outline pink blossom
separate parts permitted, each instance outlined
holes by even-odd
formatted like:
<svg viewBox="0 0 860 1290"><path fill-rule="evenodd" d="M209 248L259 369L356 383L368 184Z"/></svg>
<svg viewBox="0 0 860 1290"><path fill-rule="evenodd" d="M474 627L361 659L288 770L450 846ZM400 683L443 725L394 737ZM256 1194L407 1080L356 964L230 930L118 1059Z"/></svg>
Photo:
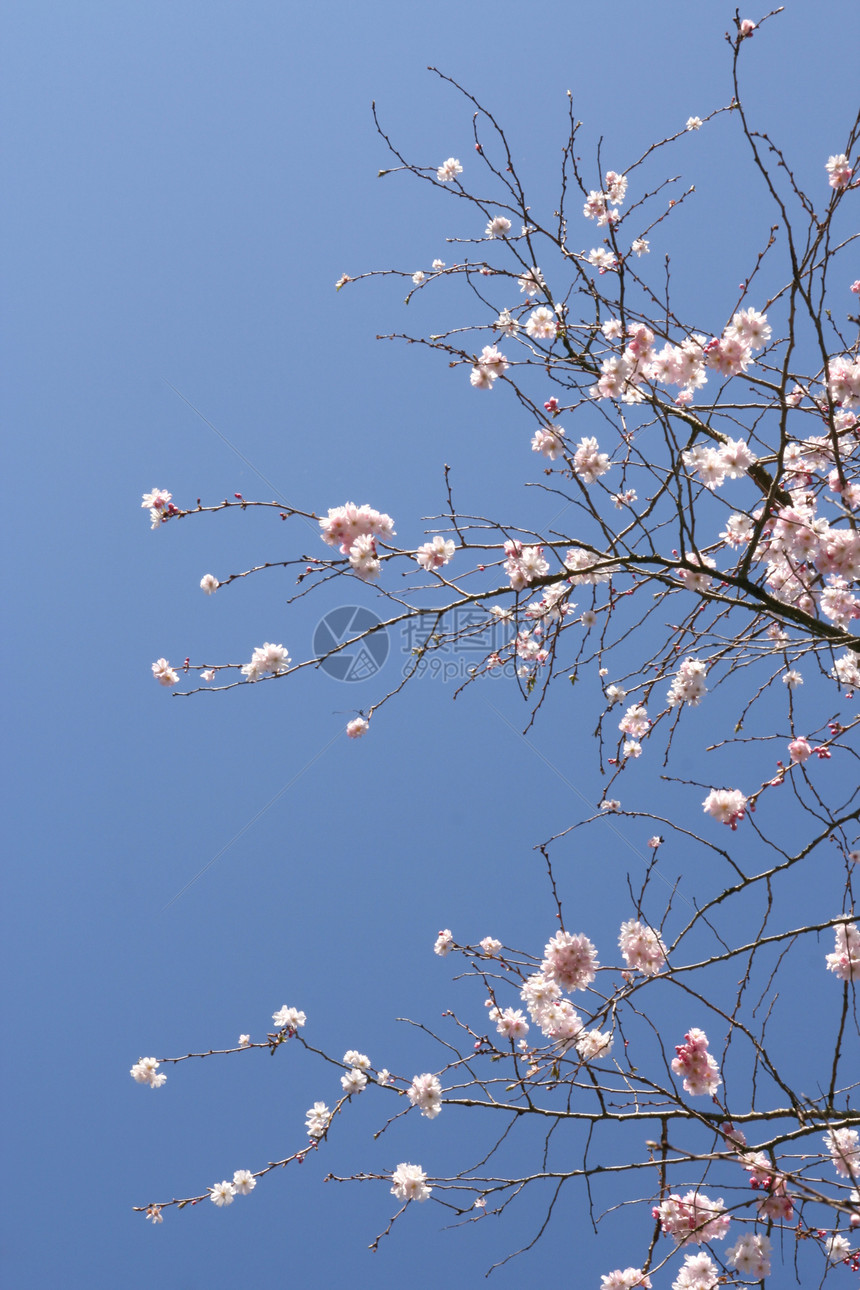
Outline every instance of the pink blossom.
<svg viewBox="0 0 860 1290"><path fill-rule="evenodd" d="M545 282L539 268L535 266L525 272L518 280L520 291L530 298L535 295L540 291L545 289Z"/></svg>
<svg viewBox="0 0 860 1290"><path fill-rule="evenodd" d="M544 305L535 309L530 315L526 322L526 333L531 339L550 340L555 339L558 331L558 319L555 313Z"/></svg>
<svg viewBox="0 0 860 1290"><path fill-rule="evenodd" d="M651 1290L652 1283L649 1276L643 1273L641 1268L629 1267L623 1270L616 1270L608 1274L601 1276L601 1285L600 1290L638 1290L639 1286L646 1290Z"/></svg>
<svg viewBox="0 0 860 1290"><path fill-rule="evenodd" d="M501 1011L497 1008L491 1009L489 1015L490 1019L496 1021L496 1027L499 1034L512 1040L516 1040L525 1036L529 1030L529 1026L522 1011L508 1007Z"/></svg>
<svg viewBox="0 0 860 1290"><path fill-rule="evenodd" d="M826 955L827 969L835 974L838 979L845 981L860 978L860 932L854 923L840 924L835 928L835 948L833 953Z"/></svg>
<svg viewBox="0 0 860 1290"><path fill-rule="evenodd" d="M835 1129L827 1132L824 1136L824 1141L830 1153L836 1172L841 1176L856 1179L860 1176L860 1134L854 1129Z"/></svg>
<svg viewBox="0 0 860 1290"><path fill-rule="evenodd" d="M470 382L474 388L483 389L491 389L497 378L507 370L509 365L505 357L496 346L484 346L470 374Z"/></svg>
<svg viewBox="0 0 860 1290"><path fill-rule="evenodd" d="M610 170L605 174L606 197L608 201L614 204L619 205L623 204L626 194L628 183L626 176L617 172Z"/></svg>
<svg viewBox="0 0 860 1290"><path fill-rule="evenodd" d="M682 1198L675 1193L653 1209L653 1215L660 1221L663 1232L672 1236L679 1247L692 1243L697 1244L724 1238L730 1225L730 1217L723 1207L722 1198L714 1202L702 1193L690 1191Z"/></svg>
<svg viewBox="0 0 860 1290"><path fill-rule="evenodd" d="M772 330L765 315L753 309L749 308L734 314L731 324L726 328L724 335L734 337L749 345L753 349L763 348L771 340Z"/></svg>
<svg viewBox="0 0 860 1290"><path fill-rule="evenodd" d="M638 921L629 920L622 924L619 939L619 944L627 967L632 970L637 970L646 975L657 975L667 964L666 948L659 934L648 926Z"/></svg>
<svg viewBox="0 0 860 1290"><path fill-rule="evenodd" d="M650 727L650 721L648 717L646 708L640 705L632 705L627 710L618 725L620 731L633 737L639 739L646 735Z"/></svg>
<svg viewBox="0 0 860 1290"><path fill-rule="evenodd" d="M717 1267L707 1254L703 1252L695 1255L688 1255L678 1272L676 1280L672 1284L672 1290L715 1290L719 1282L719 1271Z"/></svg>
<svg viewBox="0 0 860 1290"><path fill-rule="evenodd" d="M381 570L381 563L378 557L375 537L369 534L357 536L349 549L349 563L355 573L364 580L368 581L378 577Z"/></svg>
<svg viewBox="0 0 860 1290"><path fill-rule="evenodd" d="M788 1222L792 1220L794 1212L792 1199L787 1193L785 1179L772 1177L768 1193L758 1203L757 1209L760 1216L766 1220Z"/></svg>
<svg viewBox="0 0 860 1290"><path fill-rule="evenodd" d="M448 157L437 170L436 174L437 180L441 183L446 183L455 180L459 174L463 173L463 168L458 159L452 157Z"/></svg>
<svg viewBox="0 0 860 1290"><path fill-rule="evenodd" d="M577 474L586 484L590 484L609 470L611 465L608 454L600 452L597 440L592 437L583 437L574 454L574 468Z"/></svg>
<svg viewBox="0 0 860 1290"><path fill-rule="evenodd" d="M167 1076L162 1072L158 1072L159 1061L153 1057L140 1058L130 1070L130 1074L136 1082L148 1084L153 1089L158 1089L166 1082Z"/></svg>
<svg viewBox="0 0 860 1290"><path fill-rule="evenodd" d="M575 1037L575 1048L580 1058L585 1062L608 1056L613 1046L613 1035L609 1032L602 1032L597 1029L585 1030L583 1027Z"/></svg>
<svg viewBox="0 0 860 1290"><path fill-rule="evenodd" d="M685 1043L676 1047L677 1056L671 1063L672 1069L676 1074L684 1076L683 1085L684 1090L695 1096L706 1095L714 1095L722 1082L716 1061L708 1050L708 1041L705 1032L698 1028L692 1028L685 1036Z"/></svg>
<svg viewBox="0 0 860 1290"><path fill-rule="evenodd" d="M771 1269L770 1257L771 1253L771 1242L765 1234L752 1233L741 1237L726 1255L726 1259L743 1277L752 1281L759 1281L770 1275Z"/></svg>
<svg viewBox="0 0 860 1290"><path fill-rule="evenodd" d="M438 956L445 957L454 946L453 934L450 929L443 929L439 931L437 939L434 945L434 953Z"/></svg>
<svg viewBox="0 0 860 1290"><path fill-rule="evenodd" d="M752 360L752 346L738 335L727 333L721 338L712 340L705 346L704 355L707 366L726 376L738 375L746 370Z"/></svg>
<svg viewBox="0 0 860 1290"><path fill-rule="evenodd" d="M323 540L330 546L339 546L341 554L348 555L357 537L370 535L387 538L395 535L394 522L390 516L376 510L365 504L359 507L349 501L343 506L328 510L328 517L319 520Z"/></svg>
<svg viewBox="0 0 860 1290"><path fill-rule="evenodd" d="M689 706L698 706L707 690L705 679L707 672L706 664L693 658L686 658L681 664L667 694L667 701L670 707L676 707L685 704Z"/></svg>
<svg viewBox="0 0 860 1290"><path fill-rule="evenodd" d="M511 222L506 216L498 215L489 220L485 230L485 236L490 239L501 237L505 237L510 230L511 226Z"/></svg>
<svg viewBox="0 0 860 1290"><path fill-rule="evenodd" d="M812 754L812 748L808 741L805 737L797 737L788 744L788 750L792 763L797 764L804 764Z"/></svg>
<svg viewBox="0 0 860 1290"><path fill-rule="evenodd" d="M748 799L738 789L715 789L710 791L703 803L703 810L721 823L727 824L734 830L745 815Z"/></svg>
<svg viewBox="0 0 860 1290"><path fill-rule="evenodd" d="M432 1188L426 1184L427 1175L419 1166L404 1162L398 1165L391 1177L392 1184L391 1193L399 1199L407 1202L413 1200L422 1202L430 1196Z"/></svg>
<svg viewBox="0 0 860 1290"><path fill-rule="evenodd" d="M694 564L698 567L694 569L683 568L678 570L677 577L690 591L697 592L705 591L711 586L712 580L709 574L697 570L716 569L716 562L709 556L690 554L687 558L690 564Z"/></svg>
<svg viewBox="0 0 860 1290"><path fill-rule="evenodd" d="M452 559L455 549L455 543L451 540L446 540L437 534L432 540L419 547L415 555L416 562L424 569L430 571L436 570L446 565Z"/></svg>
<svg viewBox="0 0 860 1290"><path fill-rule="evenodd" d="M434 1118L439 1114L442 1105L441 1096L442 1090L438 1079L434 1074L426 1073L414 1077L407 1094L408 1098L412 1105L418 1107L422 1116L429 1118Z"/></svg>
<svg viewBox="0 0 860 1290"><path fill-rule="evenodd" d="M532 451L539 452L553 462L564 451L564 444L563 440L565 432L561 426L555 425L551 427L540 427L535 433L531 441Z"/></svg>
<svg viewBox="0 0 860 1290"><path fill-rule="evenodd" d="M143 499L141 505L142 508L162 512L166 511L168 505L172 499L172 494L162 489L155 488L149 493L143 495Z"/></svg>
<svg viewBox="0 0 860 1290"><path fill-rule="evenodd" d="M848 158L845 154L836 154L829 157L826 163L826 169L829 175L829 185L835 190L840 190L848 186L851 181L852 173L852 168Z"/></svg>
<svg viewBox="0 0 860 1290"><path fill-rule="evenodd" d="M545 576L549 571L549 564L543 557L543 547L524 547L518 540L507 540L503 546L507 557L504 567L505 572L509 578L512 589L518 591L539 577Z"/></svg>
<svg viewBox="0 0 860 1290"><path fill-rule="evenodd" d="M615 269L618 263L617 258L614 253L603 247L592 249L586 258L588 263L597 269L601 275L608 271Z"/></svg>
<svg viewBox="0 0 860 1290"><path fill-rule="evenodd" d="M175 670L171 668L168 662L165 658L160 658L157 662L152 664L152 671L155 678L164 687L176 685L179 679Z"/></svg>
<svg viewBox="0 0 860 1290"><path fill-rule="evenodd" d="M596 969L598 965L596 948L585 934L574 935L560 930L546 945L542 971L546 977L558 983L561 988L568 991L585 989L595 978Z"/></svg>
<svg viewBox="0 0 860 1290"><path fill-rule="evenodd" d="M283 645L266 642L263 646L254 649L250 663L242 667L241 671L248 681L256 681L265 675L280 675L286 672L290 666L291 660L289 653Z"/></svg>

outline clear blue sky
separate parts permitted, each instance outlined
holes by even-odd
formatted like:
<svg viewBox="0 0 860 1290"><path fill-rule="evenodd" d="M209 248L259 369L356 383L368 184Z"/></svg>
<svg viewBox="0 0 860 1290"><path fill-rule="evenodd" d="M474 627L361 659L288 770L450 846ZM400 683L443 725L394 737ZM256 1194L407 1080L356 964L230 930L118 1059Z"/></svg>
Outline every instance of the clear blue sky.
<svg viewBox="0 0 860 1290"><path fill-rule="evenodd" d="M386 1188L323 1186L322 1176L418 1159L430 1173L449 1170L467 1124L419 1121L372 1143L385 1108L360 1098L327 1149L303 1168L269 1176L248 1201L175 1214L154 1232L131 1204L200 1191L240 1167L255 1169L301 1144L306 1107L337 1096L336 1076L294 1050L183 1065L156 1095L133 1084L127 1070L141 1056L230 1044L243 1030L261 1038L284 1002L306 1010L308 1040L339 1053L355 1046L396 1070L435 1069L436 1052L393 1018L432 1020L465 993L430 949L439 926L473 942L488 934L539 950L553 929L551 901L532 845L579 817L581 802L497 713L521 723L518 697L495 683L451 703L452 686L426 680L389 706L362 743L332 738L380 690L305 673L280 686L172 701L149 674L156 657L242 660L265 639L306 657L318 614L313 602L287 610L288 580L275 572L207 600L197 583L319 542L266 514L213 516L150 533L139 496L157 485L180 501L272 493L166 384L174 385L294 504L319 511L352 499L393 513L405 542L443 502L442 463L449 460L463 507L515 515L534 470L514 402L482 400L436 356L376 342L377 333L447 321L444 293L404 314L400 286L372 283L334 294L335 279L373 267L427 268L462 214L404 176L375 178L388 159L372 127L370 100L407 154L426 165L470 153L470 117L462 102L424 70L432 63L461 80L498 113L537 200L552 202L570 88L587 158L602 133L606 162L622 170L648 142L729 100L728 4L466 3L227 3L12 0L4 6L4 375L8 620L5 1079L7 1181L1 1253L8 1285L198 1287L280 1280L307 1286L466 1286L533 1232L534 1216L444 1233L435 1206L413 1207L375 1257L365 1249L393 1209ZM811 177L841 145L856 96L856 5L793 0L747 52L751 106ZM684 142L670 164L698 187L696 203L677 224L684 300L705 326L719 326L767 219L728 117ZM571 1207L535 1254L493 1275L501 1288L563 1268L583 1285L613 1265L584 1246L585 1218ZM566 693L531 740L592 803L600 796L586 720ZM603 890L633 863L622 839L606 832L597 868L582 856L569 890L594 941L613 944L620 918ZM283 794L178 901L170 900L284 788ZM395 641L385 680L402 665Z"/></svg>

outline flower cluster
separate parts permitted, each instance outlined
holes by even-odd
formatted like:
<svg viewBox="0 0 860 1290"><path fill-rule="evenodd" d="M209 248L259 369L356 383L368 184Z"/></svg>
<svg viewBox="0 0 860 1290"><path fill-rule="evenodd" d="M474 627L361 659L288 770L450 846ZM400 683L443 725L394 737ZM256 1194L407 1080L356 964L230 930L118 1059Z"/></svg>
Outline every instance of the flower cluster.
<svg viewBox="0 0 860 1290"><path fill-rule="evenodd" d="M166 687L176 685L179 679L176 671L170 667L168 660L164 658L160 658L157 662L152 664L152 671L155 678L161 685Z"/></svg>
<svg viewBox="0 0 860 1290"><path fill-rule="evenodd" d="M548 980L556 982L565 991L584 990L594 980L598 966L597 953L594 945L586 935L560 931L553 936L545 947L545 956L541 966L542 973Z"/></svg>
<svg viewBox="0 0 860 1290"><path fill-rule="evenodd" d="M860 1178L860 1136L856 1130L848 1129L835 1129L827 1132L824 1136L824 1141L830 1153L835 1169L840 1176L856 1179Z"/></svg>
<svg viewBox="0 0 860 1290"><path fill-rule="evenodd" d="M439 931L437 939L434 945L434 953L442 958L446 956L454 946L453 935L450 929L444 929Z"/></svg>
<svg viewBox="0 0 860 1290"><path fill-rule="evenodd" d="M825 164L829 177L829 185L835 190L840 190L847 187L851 181L853 171L848 157L844 153L830 156Z"/></svg>
<svg viewBox="0 0 860 1290"><path fill-rule="evenodd" d="M248 1170L238 1170L234 1172L232 1183L226 1179L209 1189L211 1201L219 1207L231 1204L236 1195L248 1195L256 1186L256 1177Z"/></svg>
<svg viewBox="0 0 860 1290"><path fill-rule="evenodd" d="M653 1216L659 1220L663 1232L672 1236L678 1247L693 1243L698 1244L725 1237L730 1224L730 1217L723 1206L722 1199L714 1202L701 1193L690 1190L684 1197L674 1194L652 1210Z"/></svg>
<svg viewBox="0 0 860 1290"><path fill-rule="evenodd" d="M702 1095L714 1095L722 1082L716 1061L708 1050L708 1041L705 1032L698 1028L692 1028L685 1036L685 1043L676 1047L677 1057L671 1061L672 1070L677 1074L684 1076L683 1083L684 1090L695 1096Z"/></svg>
<svg viewBox="0 0 860 1290"><path fill-rule="evenodd" d="M592 437L584 437L580 442L574 453L573 461L574 469L577 475L584 483L589 484L594 482L611 468L610 458L608 454L600 452L597 440Z"/></svg>
<svg viewBox="0 0 860 1290"><path fill-rule="evenodd" d="M676 400L682 404L691 403L695 391L707 383L707 367L725 376L737 375L747 370L756 351L763 348L770 341L771 331L765 315L753 309L746 309L735 314L720 337L710 339L697 333L685 337L678 346L667 341L659 351L654 348L655 334L643 324L633 324L627 328L627 344L621 354L612 354L602 362L599 380L590 392L594 398L638 402L643 396L640 388L645 382L681 387ZM725 468L721 468L719 455L714 458L714 467L721 483L727 474L733 478L745 471L754 460L747 450L731 441L727 447ZM615 257L606 251L592 251L588 260L603 272L615 266ZM623 334L620 321L613 319L602 327L607 340L619 339ZM638 255L648 250L645 242L637 250Z"/></svg>
<svg viewBox="0 0 860 1290"><path fill-rule="evenodd" d="M424 569L428 571L434 571L445 566L453 558L455 547L453 540L446 540L437 534L431 541L420 546L415 555L416 562Z"/></svg>
<svg viewBox="0 0 860 1290"><path fill-rule="evenodd" d="M368 1078L363 1066L355 1065L341 1077L341 1085L345 1094L349 1096L353 1094L359 1093L367 1086ZM346 1061L349 1056L347 1053Z"/></svg>
<svg viewBox="0 0 860 1290"><path fill-rule="evenodd" d="M502 1010L492 1005L488 1014L490 1020L495 1022L497 1031L501 1035L511 1040L518 1040L525 1037L529 1029L528 1023L522 1010L508 1007Z"/></svg>
<svg viewBox="0 0 860 1290"><path fill-rule="evenodd" d="M554 340L558 333L558 318L554 311L543 305L533 310L526 322L525 330L530 339L537 340Z"/></svg>
<svg viewBox="0 0 860 1290"><path fill-rule="evenodd" d="M598 1029L587 1030L582 1018L562 995L560 985L545 970L528 977L520 990L520 996L526 1004L530 1017L546 1038L560 1045L562 1052L573 1046L583 1061L589 1061L598 1056L607 1056L612 1049L613 1039L611 1032L601 1033ZM495 1010L500 1021L504 1015ZM491 1018L496 1019L491 1011Z"/></svg>
<svg viewBox="0 0 860 1290"><path fill-rule="evenodd" d="M734 789L715 789L710 791L703 803L703 810L718 821L729 826L735 831L738 823L745 817L748 800L740 790Z"/></svg>
<svg viewBox="0 0 860 1290"><path fill-rule="evenodd" d="M601 1290L637 1290L641 1288L645 1290L651 1290L652 1283L649 1276L643 1273L641 1268L629 1267L623 1270L618 1269L606 1275L601 1276Z"/></svg>
<svg viewBox="0 0 860 1290"><path fill-rule="evenodd" d="M306 1124L308 1135L313 1138L321 1138L325 1133L330 1123L332 1114L326 1103L317 1100L307 1113Z"/></svg>
<svg viewBox="0 0 860 1290"><path fill-rule="evenodd" d="M766 316L753 309L746 309L734 315L731 322L725 329L720 338L714 338L705 346L704 353L706 365L724 376L734 376L746 371L752 361L753 352L765 347L771 338L771 328L767 321Z"/></svg>
<svg viewBox="0 0 860 1290"><path fill-rule="evenodd" d="M130 1074L136 1082L148 1084L152 1089L157 1089L163 1086L167 1078L166 1074L158 1071L159 1062L153 1057L147 1057L139 1060L130 1070Z"/></svg>
<svg viewBox="0 0 860 1290"><path fill-rule="evenodd" d="M242 666L241 671L249 682L257 681L266 675L280 675L286 673L289 668L291 660L288 652L283 645L266 642L263 646L254 649L250 663Z"/></svg>
<svg viewBox="0 0 860 1290"><path fill-rule="evenodd" d="M572 576L567 580L573 585L594 585L611 581L612 569L605 566L599 568L594 567L600 562L599 557L583 548L574 547L567 550L564 562L566 568L571 571Z"/></svg>
<svg viewBox="0 0 860 1290"><path fill-rule="evenodd" d="M781 506L763 533L755 559L766 561L766 578L773 595L783 602L795 605L806 613L815 614L816 608L843 627L860 615L860 601L848 589L848 583L860 579L860 534L849 528L841 529L831 526L827 519L816 514L814 495L798 488L792 492L790 504ZM804 458L803 468L826 464L828 449L807 442L808 455ZM851 659L847 654L842 664Z"/></svg>
<svg viewBox="0 0 860 1290"><path fill-rule="evenodd" d="M604 247L593 248L585 258L587 263L598 269L600 275L617 268L618 262L617 258L613 252Z"/></svg>
<svg viewBox="0 0 860 1290"><path fill-rule="evenodd" d="M729 439L718 448L700 445L682 453L682 461L687 470L697 475L700 482L713 491L722 485L727 477L734 479L744 476L757 459L744 441Z"/></svg>
<svg viewBox="0 0 860 1290"><path fill-rule="evenodd" d="M643 738L647 733L651 724L645 706L634 704L629 707L618 724L618 729L623 733L628 735L635 740Z"/></svg>
<svg viewBox="0 0 860 1290"><path fill-rule="evenodd" d="M707 672L706 664L694 658L688 658L683 660L670 686L667 696L669 707L676 707L686 704L690 706L698 706L707 690L705 679Z"/></svg>
<svg viewBox="0 0 860 1290"><path fill-rule="evenodd" d="M546 289L546 284L539 268L534 266L517 279L520 291L528 297L532 297Z"/></svg>
<svg viewBox="0 0 860 1290"><path fill-rule="evenodd" d="M463 168L458 159L452 157L448 157L437 170L436 174L437 180L441 183L446 183L455 180L459 174L463 173Z"/></svg>
<svg viewBox="0 0 860 1290"><path fill-rule="evenodd" d="M504 570L510 581L511 588L518 592L537 578L545 576L549 571L549 565L543 556L543 546L524 547L518 540L507 540L504 545L506 557Z"/></svg>
<svg viewBox="0 0 860 1290"><path fill-rule="evenodd" d="M511 228L511 222L506 216L498 215L490 219L487 224L485 231L485 236L489 239L493 239L507 236Z"/></svg>
<svg viewBox="0 0 860 1290"><path fill-rule="evenodd" d="M835 974L837 978L844 981L860 979L860 932L854 923L838 925L835 930L835 948L833 953L826 955L827 968Z"/></svg>
<svg viewBox="0 0 860 1290"><path fill-rule="evenodd" d="M156 528L172 514L178 514L177 509L172 503L172 494L164 490L155 488L149 493L143 495L142 508L149 510L152 528Z"/></svg>
<svg viewBox="0 0 860 1290"><path fill-rule="evenodd" d="M432 1189L426 1183L427 1174L418 1166L408 1163L400 1163L390 1178L392 1182L391 1193L398 1199L404 1201L416 1200L421 1203L430 1196Z"/></svg>
<svg viewBox="0 0 860 1290"><path fill-rule="evenodd" d="M498 376L504 374L509 365L505 357L496 346L484 346L470 373L470 383L475 388L485 390L491 390Z"/></svg>
<svg viewBox="0 0 860 1290"><path fill-rule="evenodd" d="M284 1030L296 1033L299 1028L305 1025L306 1019L306 1014L293 1007L285 1006L271 1016L279 1031Z"/></svg>
<svg viewBox="0 0 860 1290"><path fill-rule="evenodd" d="M615 225L620 217L619 207L624 201L628 182L625 176L609 170L605 176L605 191L591 190L588 194L583 209L583 214L587 219L596 220L598 226Z"/></svg>
<svg viewBox="0 0 860 1290"><path fill-rule="evenodd" d="M394 522L390 516L378 511L366 504L358 506L348 501L343 507L330 508L327 517L319 520L323 539L329 546L338 546L341 553L348 556L353 571L361 578L369 580L378 576L381 567L376 548L376 537L389 538L395 535Z"/></svg>
<svg viewBox="0 0 860 1290"><path fill-rule="evenodd" d="M771 1253L771 1243L768 1237L762 1234L750 1234L742 1237L736 1243L726 1254L726 1261L734 1267L740 1275L752 1281L760 1281L771 1273L770 1257Z"/></svg>
<svg viewBox="0 0 860 1290"><path fill-rule="evenodd" d="M417 1106L422 1116L433 1119L439 1114L442 1104L442 1089L438 1079L434 1074L426 1073L414 1077L407 1093L409 1100L413 1107Z"/></svg>
<svg viewBox="0 0 860 1290"><path fill-rule="evenodd" d="M825 1250L828 1261L835 1264L846 1261L852 1255L852 1249L850 1243L847 1238L840 1234L834 1234L827 1239Z"/></svg>
<svg viewBox="0 0 860 1290"><path fill-rule="evenodd" d="M860 359L852 361L845 357L838 357L830 361L829 370L828 390L834 403L848 409L860 406Z"/></svg>
<svg viewBox="0 0 860 1290"><path fill-rule="evenodd" d="M564 450L564 429L558 425L539 427L531 441L532 451L539 452L553 462Z"/></svg>
<svg viewBox="0 0 860 1290"><path fill-rule="evenodd" d="M627 967L632 970L637 970L646 975L657 975L667 964L667 955L665 945L656 931L641 922L629 920L623 923L620 931L619 944Z"/></svg>
<svg viewBox="0 0 860 1290"><path fill-rule="evenodd" d="M701 1253L686 1256L683 1264L679 1270L676 1280L672 1284L672 1290L714 1290L719 1283L719 1270L711 1258L702 1251Z"/></svg>

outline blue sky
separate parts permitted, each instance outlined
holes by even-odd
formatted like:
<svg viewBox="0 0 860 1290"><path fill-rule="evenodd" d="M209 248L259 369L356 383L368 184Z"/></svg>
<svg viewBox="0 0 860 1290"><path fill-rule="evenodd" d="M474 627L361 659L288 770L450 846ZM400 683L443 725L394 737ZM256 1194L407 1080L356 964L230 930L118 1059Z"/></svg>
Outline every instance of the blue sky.
<svg viewBox="0 0 860 1290"><path fill-rule="evenodd" d="M401 286L371 282L334 294L335 279L374 267L426 268L463 215L406 176L375 177L388 160L372 126L370 101L403 149L423 165L470 154L470 112L425 69L431 63L464 82L502 120L536 201L553 202L569 88L589 158L598 138L621 170L650 142L729 100L728 5L554 3L322 4L179 2L53 4L30 0L5 6L3 113L8 128L4 201L8 579L15 608L7 632L7 997L5 1002L8 1189L1 1252L10 1284L198 1287L279 1275L306 1285L467 1285L533 1233L538 1205L510 1221L445 1232L434 1206L413 1207L375 1257L365 1251L392 1211L387 1188L323 1185L322 1177L419 1158L429 1172L444 1172L467 1124L401 1126L374 1144L383 1110L361 1098L328 1148L303 1168L270 1175L247 1202L174 1214L155 1232L130 1206L158 1197L195 1194L240 1166L255 1169L301 1144L306 1106L337 1095L334 1074L292 1049L173 1068L158 1095L135 1086L126 1073L137 1057L228 1045L244 1030L261 1038L285 1002L308 1012L307 1039L336 1053L355 1046L395 1069L434 1069L434 1050L393 1018L433 1019L467 993L430 949L439 926L473 942L488 934L538 950L553 929L550 897L533 847L600 796L589 733L595 717L565 694L524 743L519 697L496 681L451 703L452 686L427 678L409 689L359 745L335 735L379 690L304 672L285 685L173 701L151 681L155 657L242 660L265 639L305 657L326 597L288 609L289 581L276 571L208 600L198 580L305 550L318 538L265 512L204 517L150 533L139 496L156 485L184 500L271 495L244 459L295 505L321 511L351 498L393 513L405 542L443 502L442 463L450 462L463 508L516 514L533 469L513 401L483 401L436 356L376 341L378 332L439 329L453 314L443 293L403 309ZM756 119L788 145L804 179L840 148L856 96L851 55L832 35L857 23L854 5L793 0L750 46L746 83ZM683 142L671 162L698 191L676 226L680 301L706 326L719 326L768 219L728 116ZM605 891L638 861L621 833L571 854L568 889L594 941L612 941L620 920ZM554 1269L587 1234L573 1203L536 1253L493 1274L498 1287ZM174 386L238 449L234 453L169 386ZM591 1280L611 1265L582 1245ZM242 835L182 896L173 897L238 834ZM401 642L393 640L386 681L402 666Z"/></svg>

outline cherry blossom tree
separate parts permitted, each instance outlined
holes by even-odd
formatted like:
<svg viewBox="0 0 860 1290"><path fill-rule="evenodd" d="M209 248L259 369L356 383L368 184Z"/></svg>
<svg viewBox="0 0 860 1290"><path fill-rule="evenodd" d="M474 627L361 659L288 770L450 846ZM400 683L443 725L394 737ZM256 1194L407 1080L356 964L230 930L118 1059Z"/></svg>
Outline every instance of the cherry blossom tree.
<svg viewBox="0 0 860 1290"><path fill-rule="evenodd" d="M469 1004L439 1033L437 1070L393 1072L356 1050L324 1054L310 1043L311 1023L293 1002L275 1011L268 1034L206 1053L137 1061L130 1074L155 1090L190 1056L299 1048L321 1060L326 1079L290 1154L202 1188L198 1195L139 1206L156 1223L169 1208L248 1195L270 1172L329 1148L335 1169L338 1122L359 1095L378 1097L381 1117L437 1117L455 1105L485 1119L489 1145L478 1166L453 1160L447 1177L429 1177L420 1164L404 1160L389 1174L351 1175L378 1185L384 1236L412 1202L433 1201L461 1221L506 1211L529 1188L548 1188L544 1232L560 1194L579 1187L579 1202L607 1240L605 1290L650 1286L708 1290L722 1280L759 1281L801 1251L824 1269L860 1262L860 1110L857 1106L859 939L853 884L860 855L855 692L860 686L860 531L860 287L856 261L859 115L840 140L822 140L819 186L806 192L780 142L758 130L746 111L740 72L772 14L756 22L736 16L730 44L731 100L625 163L598 155L587 168L571 99L556 209L542 211L527 198L504 131L490 111L440 72L473 115L474 155L414 165L377 121L391 167L465 206L474 235L452 239L451 262L342 276L338 289L375 277L404 282L408 293L459 291L460 324L441 334L392 336L441 354L479 399L513 396L523 469L539 477L532 487L558 503L555 521L540 529L462 510L446 465L444 510L419 532L417 520L345 500L322 511L242 496L192 504L156 487L142 498L154 528L235 509L313 525L316 546L297 528L291 556L232 574L204 574L200 589L221 601L245 579L276 567L295 575L293 603L343 579L364 583L383 610L377 623L306 659L268 640L235 662L153 663L155 680L183 695L282 682L382 633L413 625L416 645L398 683L345 724L348 738L386 738L384 710L440 652L467 641L487 647L461 680L461 691L501 672L520 693L529 730L560 685L601 697L595 747L605 786L598 807L551 838L536 837L550 898L546 944L519 951L490 936L471 944L440 930L434 953L458 961L472 987ZM676 312L669 258L652 263L693 190L666 173L673 144L725 113L753 162L773 223L739 287L726 286L719 325ZM585 905L566 913L556 874L572 841L610 818L633 831L644 865L617 894L618 942L597 947L590 938ZM709 888L692 904L659 867L667 838L708 859ZM812 1054L770 1040L799 1010L822 1020ZM652 776L651 810L624 807L625 783L635 768ZM638 1250L635 1265L615 1269L612 1244L621 1213Z"/></svg>

